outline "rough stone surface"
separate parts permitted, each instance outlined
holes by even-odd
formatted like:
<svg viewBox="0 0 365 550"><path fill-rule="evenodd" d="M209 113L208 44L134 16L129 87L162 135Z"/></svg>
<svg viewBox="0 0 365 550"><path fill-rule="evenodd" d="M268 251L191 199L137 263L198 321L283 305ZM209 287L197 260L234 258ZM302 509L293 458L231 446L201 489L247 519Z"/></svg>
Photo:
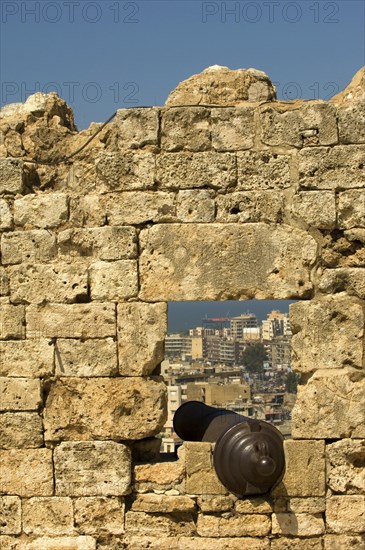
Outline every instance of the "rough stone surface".
<svg viewBox="0 0 365 550"><path fill-rule="evenodd" d="M116 324L115 305L107 303L94 303L90 304L74 304L70 305L56 304L50 304L43 306L32 305L27 308L27 338L33 338L47 337L50 338L56 337L65 338L94 338L113 337L116 333Z"/></svg>
<svg viewBox="0 0 365 550"><path fill-rule="evenodd" d="M166 335L167 327L167 308L165 303L148 304L140 303L131 303L129 304L118 304L117 313L118 346L119 368L120 374L126 376L144 376L150 374L164 360L164 339Z"/></svg>
<svg viewBox="0 0 365 550"><path fill-rule="evenodd" d="M94 257L105 261L131 259L135 259L137 253L135 228L124 226L122 227L109 227L73 229L68 229L60 232L57 237L58 247L62 260L71 261L76 257L90 258Z"/></svg>
<svg viewBox="0 0 365 550"><path fill-rule="evenodd" d="M115 496L124 495L129 492L131 479L130 452L128 446L110 441L80 441L76 442L64 442L55 448L54 453L55 480L56 494L60 496Z"/></svg>
<svg viewBox="0 0 365 550"><path fill-rule="evenodd" d="M38 413L34 412L9 412L0 415L0 448L8 449L17 448L37 448L43 446L43 431L42 420Z"/></svg>
<svg viewBox="0 0 365 550"><path fill-rule="evenodd" d="M83 536L69 537L41 537L29 542L25 543L21 550L92 550L96 550L96 540L90 536Z"/></svg>
<svg viewBox="0 0 365 550"><path fill-rule="evenodd" d="M46 441L103 439L112 439L116 441L139 439L151 436L159 432L165 422L166 390L163 382L152 379L144 379L136 377L126 378L89 378L61 378L53 384L47 399L44 415L45 435Z"/></svg>
<svg viewBox="0 0 365 550"><path fill-rule="evenodd" d="M265 73L254 69L242 69L232 70L227 67L217 65L213 65L200 73L192 76L178 85L170 94L165 104L167 106L190 105L208 104L213 105L239 105L246 101L265 101L275 99L275 88Z"/></svg>
<svg viewBox="0 0 365 550"><path fill-rule="evenodd" d="M0 533L3 535L9 535L13 534L15 535L21 533L21 501L19 497L15 496L0 496Z"/></svg>
<svg viewBox="0 0 365 550"><path fill-rule="evenodd" d="M283 198L282 194L275 191L259 191L240 191L218 196L216 201L217 209L216 222L280 222L283 212Z"/></svg>
<svg viewBox="0 0 365 550"><path fill-rule="evenodd" d="M358 102L347 105L340 106L337 110L339 133L339 138L341 143L365 143L365 101Z"/></svg>
<svg viewBox="0 0 365 550"><path fill-rule="evenodd" d="M13 158L0 159L0 193L12 193L10 194L22 193L24 186L24 180L23 163L21 160Z"/></svg>
<svg viewBox="0 0 365 550"><path fill-rule="evenodd" d="M354 76L351 81L346 88L330 99L330 102L339 105L345 105L352 104L365 99L365 93L364 89L365 81L365 67L361 67Z"/></svg>
<svg viewBox="0 0 365 550"><path fill-rule="evenodd" d="M49 449L12 449L0 451L1 466L0 471L0 491L6 494L17 495L24 497L41 496L51 496L53 493L53 478L52 451Z"/></svg>
<svg viewBox="0 0 365 550"><path fill-rule="evenodd" d="M160 462L149 464L137 464L134 469L135 487L137 491L145 492L154 488L161 489L162 487L167 490L178 485L183 479L185 471L185 464L180 460L173 462Z"/></svg>
<svg viewBox="0 0 365 550"><path fill-rule="evenodd" d="M40 382L38 379L0 377L0 393L1 397L0 406L0 411L20 411L37 410L42 403L41 389Z"/></svg>
<svg viewBox="0 0 365 550"><path fill-rule="evenodd" d="M14 201L14 221L15 225L39 228L52 228L60 226L67 221L68 213L68 200L66 195L62 193L53 193L51 194L31 194Z"/></svg>
<svg viewBox="0 0 365 550"><path fill-rule="evenodd" d="M48 340L44 339L34 341L25 340L21 341L8 341L0 342L0 376L21 377L34 378L52 375L54 371L54 351Z"/></svg>
<svg viewBox="0 0 365 550"><path fill-rule="evenodd" d="M9 282L7 274L5 268L1 267L0 268L0 296L7 296L9 293Z"/></svg>
<svg viewBox="0 0 365 550"><path fill-rule="evenodd" d="M234 516L227 518L217 516L201 515L198 516L197 531L200 536L220 537L235 536L239 537L252 536L261 537L269 534L271 529L271 522L268 516L260 514L252 514L245 516Z"/></svg>
<svg viewBox="0 0 365 550"><path fill-rule="evenodd" d="M356 296L362 299L365 299L365 290L364 273L362 268L340 268L336 269L328 269L324 271L319 283L319 288L322 292L331 294L332 293L346 291L347 294Z"/></svg>
<svg viewBox="0 0 365 550"><path fill-rule="evenodd" d="M291 512L295 514L297 513L318 514L325 512L326 504L325 497L317 497L297 498L293 497L289 498L284 497L282 498L276 498L274 504L274 511L278 513L284 513Z"/></svg>
<svg viewBox="0 0 365 550"><path fill-rule="evenodd" d="M176 220L175 214L176 212L175 197L169 193L149 191L151 192L134 192L133 191L123 193L106 195L103 200L103 204L109 224L113 226L119 226L125 224L133 224L137 225L149 222L167 222Z"/></svg>
<svg viewBox="0 0 365 550"><path fill-rule="evenodd" d="M136 500L133 501L131 511L144 512L172 513L179 512L195 512L196 507L195 503L193 499L185 496L170 496L154 494L143 494L137 496Z"/></svg>
<svg viewBox="0 0 365 550"><path fill-rule="evenodd" d="M273 503L263 497L256 496L237 500L235 504L235 511L241 514L265 514L273 512Z"/></svg>
<svg viewBox="0 0 365 550"><path fill-rule="evenodd" d="M48 230L42 230L25 231L14 231L10 233L6 233L2 235L1 241L2 263L5 265L18 264L24 262L37 263L46 262L55 258L56 253L55 238Z"/></svg>
<svg viewBox="0 0 365 550"><path fill-rule="evenodd" d="M4 199L0 199L0 230L11 229L12 227L13 220L12 215L10 208L8 204Z"/></svg>
<svg viewBox="0 0 365 550"><path fill-rule="evenodd" d="M210 110L203 107L178 108L168 109L163 112L161 126L161 146L163 150L168 151L205 151L211 149Z"/></svg>
<svg viewBox="0 0 365 550"><path fill-rule="evenodd" d="M140 295L143 300L213 300L253 298L291 298L304 296L311 288L310 277L310 267L314 262L316 251L316 245L313 239L300 231L294 230L283 232L281 228L273 230L262 224L238 226L233 224L222 225L190 224L186 226L176 224L154 226L141 232L141 242L140 273L141 291Z"/></svg>
<svg viewBox="0 0 365 550"><path fill-rule="evenodd" d="M141 550L141 548L146 548L154 550L242 550L243 547L246 550L269 550L269 539L257 539L249 537L226 538L218 539L203 537L194 537L180 536L168 537L159 535L158 537L149 536L130 536L124 537L123 542L125 542L127 550ZM115 550L114 548L108 547L107 550Z"/></svg>
<svg viewBox="0 0 365 550"><path fill-rule="evenodd" d="M199 222L201 223L214 221L215 213L215 204L212 195L212 190L183 190L178 193L176 207L176 214L179 221L187 223L192 222Z"/></svg>
<svg viewBox="0 0 365 550"><path fill-rule="evenodd" d="M82 497L74 500L75 526L79 532L83 534L98 535L105 533L116 535L124 533L124 501L119 497Z"/></svg>
<svg viewBox="0 0 365 550"><path fill-rule="evenodd" d="M198 497L197 502L199 509L203 512L217 512L217 513L230 511L233 507L235 503L236 497L231 496L208 496L206 495L202 497Z"/></svg>
<svg viewBox="0 0 365 550"><path fill-rule="evenodd" d="M255 152L257 151L247 151L237 153L237 190L276 189L286 188L290 186L290 156L286 154L272 153L269 151Z"/></svg>
<svg viewBox="0 0 365 550"><path fill-rule="evenodd" d="M96 162L96 169L98 177L98 181L103 185L102 190L107 191L127 191L153 188L155 176L155 160L153 154L148 152L128 153L124 151L120 153L103 153Z"/></svg>
<svg viewBox="0 0 365 550"><path fill-rule="evenodd" d="M339 193L338 208L338 225L340 229L350 229L356 227L365 227L365 194L363 190L357 190L353 189Z"/></svg>
<svg viewBox="0 0 365 550"><path fill-rule="evenodd" d="M23 305L15 306L11 304L4 304L0 303L0 340L16 339L20 339L24 338L25 334L25 310Z"/></svg>
<svg viewBox="0 0 365 550"><path fill-rule="evenodd" d="M348 494L361 492L365 492L365 440L360 440L344 439L326 446L327 468L327 480L329 488L336 493L346 493Z"/></svg>
<svg viewBox="0 0 365 550"><path fill-rule="evenodd" d="M352 534L365 532L365 496L361 495L347 495L345 496L332 496L327 500L326 513L326 522L331 532L342 534L347 533Z"/></svg>
<svg viewBox="0 0 365 550"><path fill-rule="evenodd" d="M98 261L91 265L89 272L91 299L95 300L104 301L121 300L130 298L137 295L138 291L137 268L136 262L132 260L121 260L112 262Z"/></svg>
<svg viewBox="0 0 365 550"><path fill-rule="evenodd" d="M67 497L36 497L28 500L24 500L22 509L23 525L24 532L28 534L43 535L50 535L55 536L65 534L73 534L74 530L73 525L73 508L71 498Z"/></svg>
<svg viewBox="0 0 365 550"><path fill-rule="evenodd" d="M118 370L116 348L116 343L113 338L83 340L69 339L58 339L55 347L56 365L56 373L62 376L83 377L87 377L114 376Z"/></svg>
<svg viewBox="0 0 365 550"><path fill-rule="evenodd" d="M148 146L158 146L159 116L160 110L157 108L138 109L138 108L132 110L128 109L121 109L117 111L115 122L117 127L118 143L119 149L136 149Z"/></svg>
<svg viewBox="0 0 365 550"><path fill-rule="evenodd" d="M292 412L292 434L294 438L328 439L353 437L360 438L365 436L365 402L364 379L359 378L359 374L340 370L318 370L305 386L299 386L297 400Z"/></svg>
<svg viewBox="0 0 365 550"><path fill-rule="evenodd" d="M217 151L238 151L251 148L254 143L255 134L254 111L251 107L246 107L214 109L211 110L211 133L212 147Z"/></svg>
<svg viewBox="0 0 365 550"><path fill-rule="evenodd" d="M345 549L354 550L363 550L365 543L365 535L326 535L324 538L324 550L341 550Z"/></svg>
<svg viewBox="0 0 365 550"><path fill-rule="evenodd" d="M310 538L286 538L284 535L279 538L271 540L271 550L322 550L322 539L317 535L314 539Z"/></svg>
<svg viewBox="0 0 365 550"><path fill-rule="evenodd" d="M280 513L272 515L272 534L278 534L298 536L311 536L320 535L325 532L325 528L322 515L306 514Z"/></svg>
<svg viewBox="0 0 365 550"><path fill-rule="evenodd" d="M334 229L336 222L336 217L335 194L330 191L313 191L309 192L300 192L293 197L293 205L292 212L294 216L312 227L315 227L321 229Z"/></svg>
<svg viewBox="0 0 365 550"><path fill-rule="evenodd" d="M174 516L166 514L150 514L143 512L130 511L126 513L125 520L125 529L127 534L132 535L166 535L170 536L183 535L190 536L196 534L195 525L191 514L174 515Z"/></svg>

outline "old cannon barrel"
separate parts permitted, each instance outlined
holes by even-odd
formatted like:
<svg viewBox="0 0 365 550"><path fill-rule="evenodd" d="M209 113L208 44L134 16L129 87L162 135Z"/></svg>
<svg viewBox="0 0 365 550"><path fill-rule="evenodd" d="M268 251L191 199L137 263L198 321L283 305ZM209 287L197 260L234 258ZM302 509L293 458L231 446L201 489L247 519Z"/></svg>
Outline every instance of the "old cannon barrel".
<svg viewBox="0 0 365 550"><path fill-rule="evenodd" d="M189 441L199 441L215 443L213 455L213 462L218 477L224 486L231 492L239 496L267 493L282 480L285 469L285 462L283 446L283 437L280 431L269 423L243 416L225 409L214 408L197 401L189 401L180 406L175 413L173 422L175 431L181 439Z"/></svg>

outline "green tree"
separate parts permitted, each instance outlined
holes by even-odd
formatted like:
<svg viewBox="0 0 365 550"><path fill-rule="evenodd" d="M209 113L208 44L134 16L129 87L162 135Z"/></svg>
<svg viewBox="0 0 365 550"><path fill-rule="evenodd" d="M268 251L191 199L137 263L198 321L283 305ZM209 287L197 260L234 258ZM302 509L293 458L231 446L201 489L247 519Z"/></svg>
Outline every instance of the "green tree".
<svg viewBox="0 0 365 550"><path fill-rule="evenodd" d="M286 391L289 393L297 393L297 386L300 380L300 376L293 372L289 372L287 375L285 383Z"/></svg>
<svg viewBox="0 0 365 550"><path fill-rule="evenodd" d="M264 371L263 362L268 359L264 345L261 343L255 343L247 346L242 355L243 362L248 371L252 373L260 373Z"/></svg>

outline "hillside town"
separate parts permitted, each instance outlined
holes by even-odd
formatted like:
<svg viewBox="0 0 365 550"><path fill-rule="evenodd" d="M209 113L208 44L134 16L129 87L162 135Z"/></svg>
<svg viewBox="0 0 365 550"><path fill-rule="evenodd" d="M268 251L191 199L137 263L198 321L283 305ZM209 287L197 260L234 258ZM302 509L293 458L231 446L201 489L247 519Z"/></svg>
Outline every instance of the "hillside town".
<svg viewBox="0 0 365 550"><path fill-rule="evenodd" d="M290 427L291 411L295 401L297 377L291 370L291 331L288 314L273 309L261 323L255 314L247 312L235 317L203 318L201 325L180 333L168 334L165 340L165 358L161 367L161 372L168 386L168 417L162 435L162 452L174 452L181 441L173 431L173 416L178 407L186 401L196 400L215 407L225 408L249 417L267 421L278 427L285 437L290 437Z"/></svg>

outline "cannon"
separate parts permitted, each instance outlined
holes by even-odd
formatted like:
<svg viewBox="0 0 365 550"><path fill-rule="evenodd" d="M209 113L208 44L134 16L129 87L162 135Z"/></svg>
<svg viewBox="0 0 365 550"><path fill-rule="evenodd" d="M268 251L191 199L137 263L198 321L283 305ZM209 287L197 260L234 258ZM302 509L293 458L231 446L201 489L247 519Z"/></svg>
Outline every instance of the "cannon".
<svg viewBox="0 0 365 550"><path fill-rule="evenodd" d="M267 493L282 480L285 470L285 461L283 445L283 437L280 431L267 422L246 417L225 409L215 408L198 401L187 401L176 410L173 421L175 433L184 441L198 441L215 443L213 455L213 464L218 477L222 484L231 492L240 497L247 495L257 495Z"/></svg>

